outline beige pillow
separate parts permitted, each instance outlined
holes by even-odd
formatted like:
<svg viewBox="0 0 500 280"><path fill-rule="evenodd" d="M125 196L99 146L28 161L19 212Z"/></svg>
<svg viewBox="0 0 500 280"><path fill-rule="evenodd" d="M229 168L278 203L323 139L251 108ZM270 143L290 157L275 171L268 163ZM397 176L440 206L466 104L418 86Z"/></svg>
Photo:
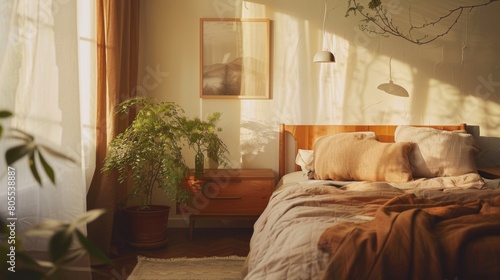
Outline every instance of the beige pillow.
<svg viewBox="0 0 500 280"><path fill-rule="evenodd" d="M374 138L363 134L351 133L342 133L320 138L315 144L314 153L314 165L315 179L329 179L347 181L355 180L358 181L370 181L407 182L413 179L411 173L408 157L410 151L412 147L412 143L383 143L378 141Z"/></svg>
<svg viewBox="0 0 500 280"><path fill-rule="evenodd" d="M405 125L401 125L396 128L395 135L395 142L412 142L416 144L409 158L414 178L428 178L448 176L457 176L477 172L474 160L474 158L478 150L475 144L473 136L463 131L448 131L425 127L416 127Z"/></svg>

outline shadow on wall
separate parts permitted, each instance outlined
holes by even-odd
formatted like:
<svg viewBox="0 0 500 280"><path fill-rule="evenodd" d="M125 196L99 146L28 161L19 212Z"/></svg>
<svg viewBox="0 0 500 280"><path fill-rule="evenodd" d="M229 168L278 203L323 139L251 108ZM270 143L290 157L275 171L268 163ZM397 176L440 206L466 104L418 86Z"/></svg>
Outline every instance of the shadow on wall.
<svg viewBox="0 0 500 280"><path fill-rule="evenodd" d="M269 123L251 120L247 120L241 122L241 141L240 139L241 146L242 168L249 167L263 166L270 167L268 162L269 158L268 154L265 155L266 149L274 144L277 138L276 126Z"/></svg>
<svg viewBox="0 0 500 280"><path fill-rule="evenodd" d="M500 167L500 137L489 137L480 135L480 127L473 125L467 125L467 132L474 136L476 143L480 150L476 157L476 165L479 166L489 167L491 166Z"/></svg>

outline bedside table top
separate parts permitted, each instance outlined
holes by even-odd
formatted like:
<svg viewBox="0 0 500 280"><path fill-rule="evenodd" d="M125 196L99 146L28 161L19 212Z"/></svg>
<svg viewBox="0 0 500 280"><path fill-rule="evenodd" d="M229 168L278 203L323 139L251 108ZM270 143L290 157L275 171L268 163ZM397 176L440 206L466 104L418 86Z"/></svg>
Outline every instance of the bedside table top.
<svg viewBox="0 0 500 280"><path fill-rule="evenodd" d="M486 178L491 179L495 179L500 178L500 167L477 167L477 170L480 175Z"/></svg>
<svg viewBox="0 0 500 280"><path fill-rule="evenodd" d="M274 173L272 169L205 169L203 175L199 175L195 176L194 170L190 168L188 175L189 179L197 178L195 179L212 178L229 178L246 179L244 178L253 179L271 179L269 178L275 179Z"/></svg>

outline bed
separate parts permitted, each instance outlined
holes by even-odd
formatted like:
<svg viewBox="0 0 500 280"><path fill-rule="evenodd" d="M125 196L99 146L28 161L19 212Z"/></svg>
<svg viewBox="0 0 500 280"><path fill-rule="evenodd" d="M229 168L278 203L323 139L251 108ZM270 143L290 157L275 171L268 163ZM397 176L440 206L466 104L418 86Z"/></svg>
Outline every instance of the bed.
<svg viewBox="0 0 500 280"><path fill-rule="evenodd" d="M254 225L254 231L244 269L245 279L500 279L500 192L499 181L482 178L476 171L474 157L478 150L465 124L440 126L380 125L281 125L279 137L279 182L266 208Z"/></svg>

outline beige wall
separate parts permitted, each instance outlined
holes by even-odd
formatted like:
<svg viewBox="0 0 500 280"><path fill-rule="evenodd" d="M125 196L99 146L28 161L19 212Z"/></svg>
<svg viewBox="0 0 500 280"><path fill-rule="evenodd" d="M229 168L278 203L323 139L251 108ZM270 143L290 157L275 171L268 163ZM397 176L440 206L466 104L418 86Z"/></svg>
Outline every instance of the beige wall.
<svg viewBox="0 0 500 280"><path fill-rule="evenodd" d="M336 55L337 63L330 65L312 64L313 54L322 48L322 31L324 2L320 0L266 0L244 1L216 0L142 0L141 5L140 83L143 94L156 97L162 100L179 102L189 115L203 117L217 110L223 114L220 124L224 129L222 136L229 147L233 166L247 168L271 168L277 170L278 123L393 124L447 124L466 123L480 127L476 131L482 151L478 158L479 164L500 166L500 93L500 44L499 21L494 19L500 12L500 3L477 9L463 16L449 34L429 44L419 46L394 37L378 37L361 32L358 27L358 17L344 17L348 0L328 1L325 43ZM199 99L199 18L268 18L272 20L272 99L266 100ZM392 80L406 89L410 96L406 98L387 94L377 89L378 85L389 82L389 62L392 58ZM425 11L444 12L449 8L430 0L423 7ZM395 18L406 14L398 0L392 0ZM186 150L188 163L193 166L193 157Z"/></svg>

